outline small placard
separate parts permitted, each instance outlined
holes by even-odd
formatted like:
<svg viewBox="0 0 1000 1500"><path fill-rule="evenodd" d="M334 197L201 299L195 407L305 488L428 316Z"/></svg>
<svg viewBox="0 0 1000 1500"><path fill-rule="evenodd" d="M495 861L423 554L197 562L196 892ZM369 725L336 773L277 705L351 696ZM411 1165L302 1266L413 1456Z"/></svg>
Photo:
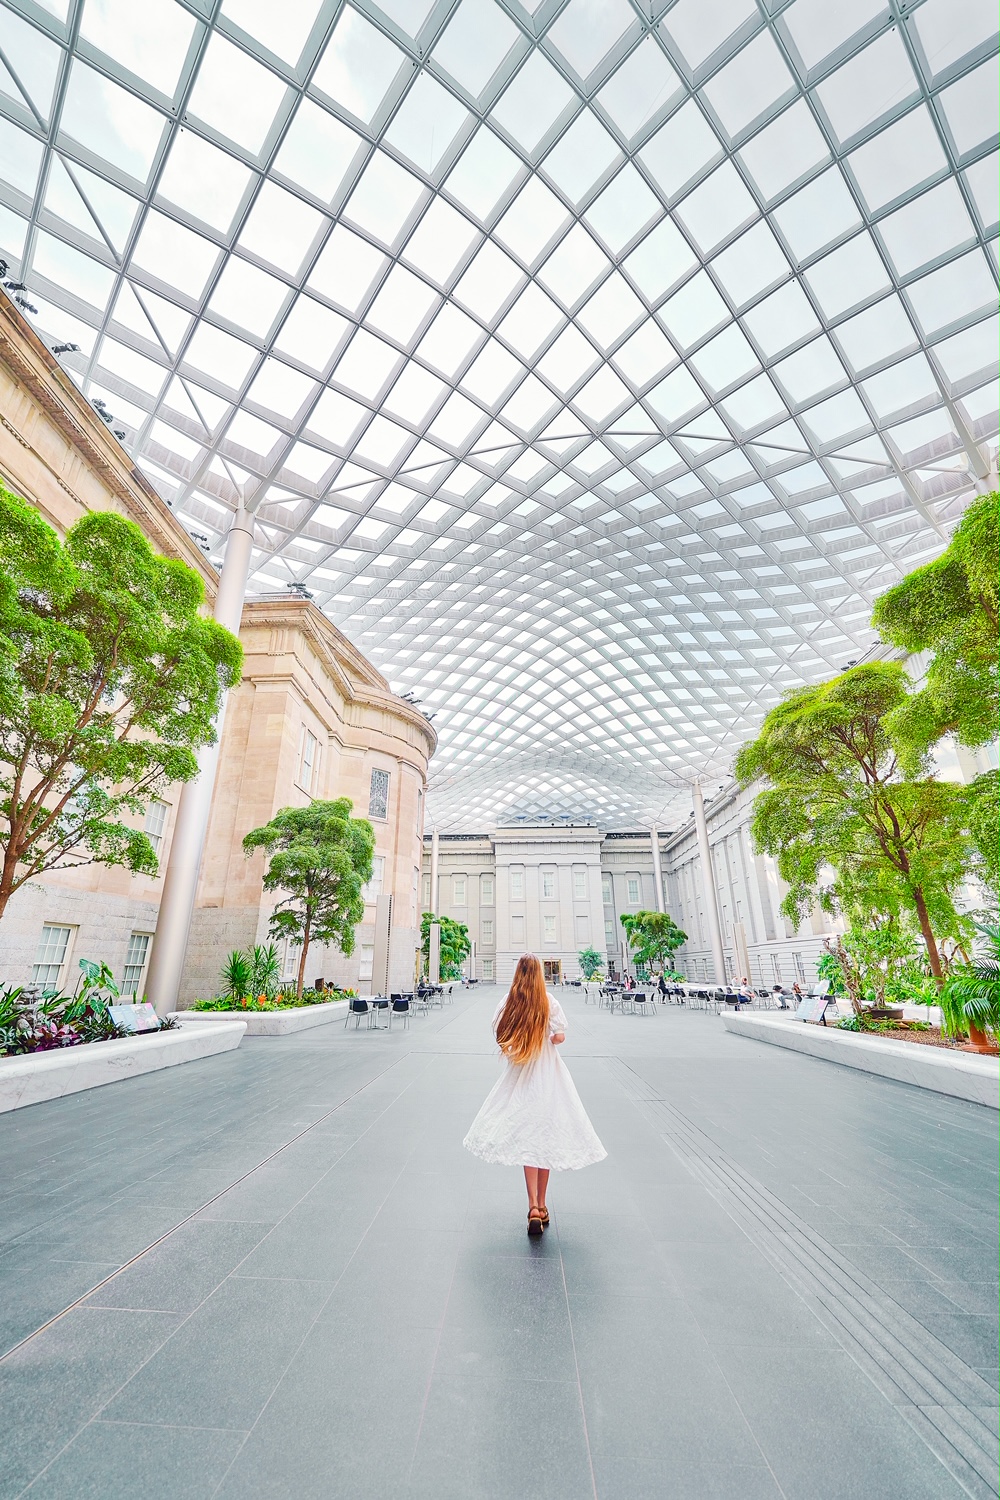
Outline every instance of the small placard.
<svg viewBox="0 0 1000 1500"><path fill-rule="evenodd" d="M108 1012L113 1022L121 1029L131 1033L141 1033L159 1030L160 1022L152 1003L147 1002L139 1004L108 1005Z"/></svg>
<svg viewBox="0 0 1000 1500"><path fill-rule="evenodd" d="M810 995L804 997L800 1002L795 1013L795 1018L806 1022L819 1023L823 1020L829 1001L826 995Z"/></svg>

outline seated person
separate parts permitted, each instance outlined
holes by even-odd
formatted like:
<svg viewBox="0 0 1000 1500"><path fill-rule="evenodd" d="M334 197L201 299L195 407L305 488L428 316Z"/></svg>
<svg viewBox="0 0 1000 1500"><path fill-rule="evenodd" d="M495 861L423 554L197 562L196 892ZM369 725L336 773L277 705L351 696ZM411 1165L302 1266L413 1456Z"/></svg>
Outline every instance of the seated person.
<svg viewBox="0 0 1000 1500"><path fill-rule="evenodd" d="M738 1005L743 1003L752 1004L754 997L754 991L747 978L742 977L737 988Z"/></svg>
<svg viewBox="0 0 1000 1500"><path fill-rule="evenodd" d="M789 1008L784 997L784 989L780 982L776 981L772 990L772 997L778 1001L779 1008L787 1010Z"/></svg>

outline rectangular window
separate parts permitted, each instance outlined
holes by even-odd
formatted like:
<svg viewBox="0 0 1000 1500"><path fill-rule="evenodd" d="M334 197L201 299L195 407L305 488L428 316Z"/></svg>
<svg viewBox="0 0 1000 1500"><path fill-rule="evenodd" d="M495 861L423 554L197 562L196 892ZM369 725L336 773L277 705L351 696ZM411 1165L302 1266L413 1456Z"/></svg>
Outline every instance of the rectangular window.
<svg viewBox="0 0 1000 1500"><path fill-rule="evenodd" d="M373 902L382 894L385 866L385 858L381 856L374 856L372 863L372 876L370 880L363 888L363 899L367 902Z"/></svg>
<svg viewBox="0 0 1000 1500"><path fill-rule="evenodd" d="M163 801L155 800L149 804L146 812L144 824L144 830L152 845L155 853L159 854L169 809L169 805Z"/></svg>
<svg viewBox="0 0 1000 1500"><path fill-rule="evenodd" d="M425 909L430 909L430 891L431 885L430 876L426 875L423 879L423 894L422 903Z"/></svg>
<svg viewBox="0 0 1000 1500"><path fill-rule="evenodd" d="M606 917L605 922L605 938L607 946L614 944L615 932L614 923L612 919Z"/></svg>
<svg viewBox="0 0 1000 1500"><path fill-rule="evenodd" d="M494 941L494 922L492 918L483 918L481 922L481 939L483 943L492 945Z"/></svg>
<svg viewBox="0 0 1000 1500"><path fill-rule="evenodd" d="M796 977L800 983L804 983L806 978L804 963L802 954L797 952L792 954L793 960L793 964L795 969Z"/></svg>
<svg viewBox="0 0 1000 1500"><path fill-rule="evenodd" d="M525 919L523 915L518 914L511 917L511 932L512 946L517 950L522 950L525 942Z"/></svg>
<svg viewBox="0 0 1000 1500"><path fill-rule="evenodd" d="M462 876L455 876L453 879L453 905L465 905L467 898L467 884L466 877Z"/></svg>
<svg viewBox="0 0 1000 1500"><path fill-rule="evenodd" d="M493 876L487 876L481 878L481 905L492 906L495 901L495 884Z"/></svg>
<svg viewBox="0 0 1000 1500"><path fill-rule="evenodd" d="M776 953L771 953L770 958L774 980L780 983L782 979L781 967L779 958Z"/></svg>
<svg viewBox="0 0 1000 1500"><path fill-rule="evenodd" d="M555 915L543 915L543 938L546 943L555 943L557 939L556 924L556 919Z"/></svg>
<svg viewBox="0 0 1000 1500"><path fill-rule="evenodd" d="M524 900L524 872L522 868L511 868L510 873L510 895L513 900Z"/></svg>
<svg viewBox="0 0 1000 1500"><path fill-rule="evenodd" d="M390 776L387 771L380 769L373 769L371 773L369 806L368 815L370 819L385 820L388 816Z"/></svg>
<svg viewBox="0 0 1000 1500"><path fill-rule="evenodd" d="M319 745L315 736L303 726L301 738L299 776L298 781L301 788L308 793L312 793L314 782L317 776L319 759Z"/></svg>
<svg viewBox="0 0 1000 1500"><path fill-rule="evenodd" d="M482 979L485 981L492 981L494 977L494 961L491 959L484 959L481 961L482 973Z"/></svg>
<svg viewBox="0 0 1000 1500"><path fill-rule="evenodd" d="M371 982L373 974L374 944L361 944L360 949L359 982Z"/></svg>
<svg viewBox="0 0 1000 1500"><path fill-rule="evenodd" d="M134 997L138 994L148 954L151 938L150 934L133 932L130 936L126 956L120 994L124 997Z"/></svg>
<svg viewBox="0 0 1000 1500"><path fill-rule="evenodd" d="M640 880L638 876L629 874L626 878L626 897L628 905L637 906L640 900Z"/></svg>
<svg viewBox="0 0 1000 1500"><path fill-rule="evenodd" d="M72 932L72 927L46 924L43 928L32 972L32 983L47 988L58 988Z"/></svg>
<svg viewBox="0 0 1000 1500"><path fill-rule="evenodd" d="M589 924L589 919L587 915L579 912L576 917L576 939L579 944L584 945L588 944L590 939Z"/></svg>
<svg viewBox="0 0 1000 1500"><path fill-rule="evenodd" d="M542 889L541 893L544 898L554 898L556 894L556 881L555 872L551 870L546 870L542 872Z"/></svg>
<svg viewBox="0 0 1000 1500"><path fill-rule="evenodd" d="M613 905L613 886L611 874L602 874L602 896L604 905L609 906Z"/></svg>
<svg viewBox="0 0 1000 1500"><path fill-rule="evenodd" d="M574 868L573 873L573 889L574 899L582 900L587 898L587 872L585 868Z"/></svg>

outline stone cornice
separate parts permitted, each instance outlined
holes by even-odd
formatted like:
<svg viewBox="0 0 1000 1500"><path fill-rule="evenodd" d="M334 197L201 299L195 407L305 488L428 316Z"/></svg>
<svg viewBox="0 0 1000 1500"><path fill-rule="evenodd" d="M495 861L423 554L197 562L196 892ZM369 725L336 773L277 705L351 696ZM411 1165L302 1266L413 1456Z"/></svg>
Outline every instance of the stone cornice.
<svg viewBox="0 0 1000 1500"><path fill-rule="evenodd" d="M387 681L333 625L311 601L293 596L286 599L248 600L244 606L242 624L244 629L263 627L294 629L300 632L348 702L388 711L414 728L426 743L428 760L437 746L437 736L430 722L412 705L392 692Z"/></svg>
<svg viewBox="0 0 1000 1500"><path fill-rule="evenodd" d="M0 294L0 360L62 434L123 508L124 513L139 525L153 547L165 555L180 559L197 569L204 582L209 599L214 599L218 575L155 490L135 466L50 351L5 295ZM5 421L5 425L28 447L33 446ZM61 486L68 489L65 477L58 475Z"/></svg>

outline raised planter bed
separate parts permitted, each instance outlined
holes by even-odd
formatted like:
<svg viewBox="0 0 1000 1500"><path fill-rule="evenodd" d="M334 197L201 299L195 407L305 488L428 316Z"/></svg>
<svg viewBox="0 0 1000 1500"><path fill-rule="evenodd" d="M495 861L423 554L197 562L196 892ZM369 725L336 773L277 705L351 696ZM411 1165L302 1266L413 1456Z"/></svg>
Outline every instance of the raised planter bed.
<svg viewBox="0 0 1000 1500"><path fill-rule="evenodd" d="M281 1036L315 1027L343 1016L346 1012L346 999L332 1002L270 1011L259 1011L236 1009L229 1011L202 1011L188 1010L172 1013L186 1025L191 1022L203 1025L216 1021L229 1021L238 1020L246 1024L247 1034L253 1036Z"/></svg>
<svg viewBox="0 0 1000 1500"><path fill-rule="evenodd" d="M242 1019L218 1020L211 1026L188 1027L185 1017L177 1029L128 1039L90 1043L72 1047L0 1059L0 1113L235 1049L247 1030Z"/></svg>
<svg viewBox="0 0 1000 1500"><path fill-rule="evenodd" d="M874 1036L868 1036L777 1017L747 1013L722 1015L726 1030L867 1072L998 1109L1000 1105L1000 1059Z"/></svg>

